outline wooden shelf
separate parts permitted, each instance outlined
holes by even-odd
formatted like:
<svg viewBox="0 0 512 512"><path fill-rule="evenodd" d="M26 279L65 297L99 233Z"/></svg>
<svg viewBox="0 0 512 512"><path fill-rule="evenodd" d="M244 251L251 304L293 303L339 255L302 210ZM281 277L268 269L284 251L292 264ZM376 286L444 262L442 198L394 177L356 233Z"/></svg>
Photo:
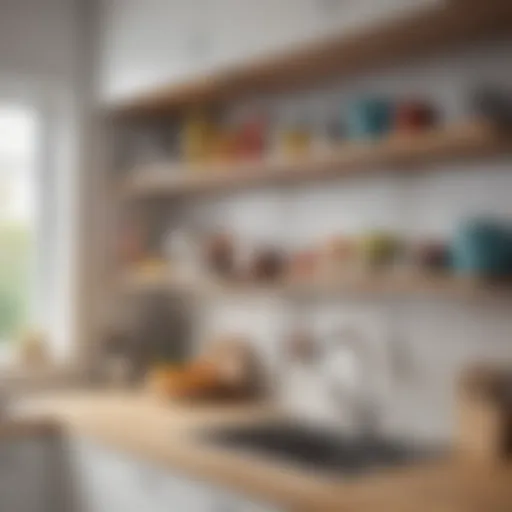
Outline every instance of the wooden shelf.
<svg viewBox="0 0 512 512"><path fill-rule="evenodd" d="M133 172L122 186L122 195L127 198L140 198L158 196L176 196L243 188L249 188L282 183L294 184L302 182L362 175L366 172L384 168L395 170L413 171L417 166L433 163L497 155L512 152L512 137L499 131L488 123L475 121L456 125L408 136L393 136L385 140L373 142L347 143L332 151L301 159L275 159L253 162L220 164L191 167L158 166Z"/></svg>
<svg viewBox="0 0 512 512"><path fill-rule="evenodd" d="M367 70L383 67L476 41L511 34L512 26L512 5L509 0L447 0L436 5L421 8L410 15L404 15L394 20L373 25L367 29L350 32L283 53L255 60L181 83L169 85L108 107L108 112L116 116L136 116L159 115L167 111L184 108L199 104L208 104L231 100L242 95L270 92L312 85L336 77L345 77Z"/></svg>
<svg viewBox="0 0 512 512"><path fill-rule="evenodd" d="M122 280L122 287L127 293L162 292L172 292L202 298L213 298L239 296L272 298L299 299L316 299L349 296L368 296L380 298L387 297L418 297L461 300L512 297L512 286L503 284L499 285L474 278L445 275L382 274L378 273L365 275L341 276L304 281L268 283L236 283L201 280L187 282L176 280L171 273L160 272L148 273L133 273L125 275Z"/></svg>

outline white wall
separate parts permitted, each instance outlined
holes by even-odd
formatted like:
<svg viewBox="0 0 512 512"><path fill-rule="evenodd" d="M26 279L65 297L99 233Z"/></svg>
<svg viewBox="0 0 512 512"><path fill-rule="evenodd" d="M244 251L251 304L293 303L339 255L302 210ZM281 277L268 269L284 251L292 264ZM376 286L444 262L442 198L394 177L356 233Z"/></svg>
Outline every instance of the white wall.
<svg viewBox="0 0 512 512"><path fill-rule="evenodd" d="M77 18L77 2L68 0L1 0L0 5L1 12L0 21L0 60L2 73L26 74L34 76L50 78L69 82L76 73L77 65L76 53L78 48L78 35L76 30Z"/></svg>
<svg viewBox="0 0 512 512"><path fill-rule="evenodd" d="M350 324L358 328L378 352L396 337L403 339L410 348L418 377L400 388L389 378L384 362L376 379L389 425L429 437L447 436L453 429L454 383L459 370L469 362L479 358L512 359L510 304L414 300L344 300L297 309L280 300L235 298L203 309L203 332L205 339L225 330L247 333L280 381L279 389L285 404L297 412L330 421L340 419L340 406L331 401L324 372L318 369L288 368L281 359L282 339L298 319L312 325L320 338L333 326ZM237 194L228 199L206 201L202 198L188 208L184 219L230 229L248 242L269 242L295 247L337 232L354 233L373 228L393 229L408 237L450 234L461 219L480 213L491 213L512 220L512 176L510 159L439 166L437 173L385 174L333 184ZM456 54L352 81L325 91L279 99L275 104L275 109L312 111L340 109L352 99L365 93L426 96L439 104L448 121L460 119L469 113L468 100L473 88L484 83L497 83L512 89L512 43L484 45ZM155 85L180 74L172 70L173 33L166 34L167 23L173 16L175 2L138 1L111 2L103 55L103 94L111 97ZM246 5L245 15L239 14L238 35L227 47L245 44L252 17ZM268 9L261 12L262 20L272 24L271 7L264 2ZM261 38L266 36L265 30L260 28Z"/></svg>

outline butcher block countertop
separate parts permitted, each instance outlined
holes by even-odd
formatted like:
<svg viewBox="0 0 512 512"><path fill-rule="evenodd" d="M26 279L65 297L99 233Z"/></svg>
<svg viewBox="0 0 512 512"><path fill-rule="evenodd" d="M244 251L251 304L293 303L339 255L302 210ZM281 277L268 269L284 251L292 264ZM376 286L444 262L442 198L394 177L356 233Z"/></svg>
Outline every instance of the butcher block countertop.
<svg viewBox="0 0 512 512"><path fill-rule="evenodd" d="M281 413L265 405L189 405L164 402L144 394L102 393L55 395L40 399L30 408L31 413L51 419L68 433L88 437L100 444L213 485L218 485L288 511L307 512L331 511L453 512L512 512L512 466L470 463L454 458L400 470L385 470L379 473L352 479L311 472L270 459L214 446L199 439L198 433L212 427L247 424L279 418Z"/></svg>

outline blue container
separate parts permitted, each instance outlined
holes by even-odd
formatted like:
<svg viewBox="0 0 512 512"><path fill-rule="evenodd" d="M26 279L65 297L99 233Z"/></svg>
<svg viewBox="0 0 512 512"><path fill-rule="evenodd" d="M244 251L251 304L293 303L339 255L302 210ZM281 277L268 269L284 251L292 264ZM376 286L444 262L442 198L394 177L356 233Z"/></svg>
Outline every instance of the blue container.
<svg viewBox="0 0 512 512"><path fill-rule="evenodd" d="M392 103L386 100L375 98L370 98L354 102L349 111L348 122L348 133L351 138L379 138L388 133L392 127Z"/></svg>
<svg viewBox="0 0 512 512"><path fill-rule="evenodd" d="M501 277L512 275L512 228L493 220L477 219L462 225L458 230L452 244L453 265L455 270L460 273L480 276Z"/></svg>

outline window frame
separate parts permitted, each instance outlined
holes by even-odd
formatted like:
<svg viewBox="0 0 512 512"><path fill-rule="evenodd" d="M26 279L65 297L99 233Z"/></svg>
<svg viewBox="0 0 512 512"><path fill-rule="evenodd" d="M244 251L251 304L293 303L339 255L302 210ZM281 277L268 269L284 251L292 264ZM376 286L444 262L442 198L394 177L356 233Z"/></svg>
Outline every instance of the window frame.
<svg viewBox="0 0 512 512"><path fill-rule="evenodd" d="M62 364L68 366L73 350L71 343L74 327L75 307L76 229L78 216L77 205L78 132L76 107L71 91L60 84L31 76L0 75L0 104L12 104L33 110L37 118L37 137L34 161L36 216L36 254L34 284L34 309L33 316L34 326L42 330L48 342L49 365ZM0 367L18 367L16 344L9 344L8 354L0 358Z"/></svg>

